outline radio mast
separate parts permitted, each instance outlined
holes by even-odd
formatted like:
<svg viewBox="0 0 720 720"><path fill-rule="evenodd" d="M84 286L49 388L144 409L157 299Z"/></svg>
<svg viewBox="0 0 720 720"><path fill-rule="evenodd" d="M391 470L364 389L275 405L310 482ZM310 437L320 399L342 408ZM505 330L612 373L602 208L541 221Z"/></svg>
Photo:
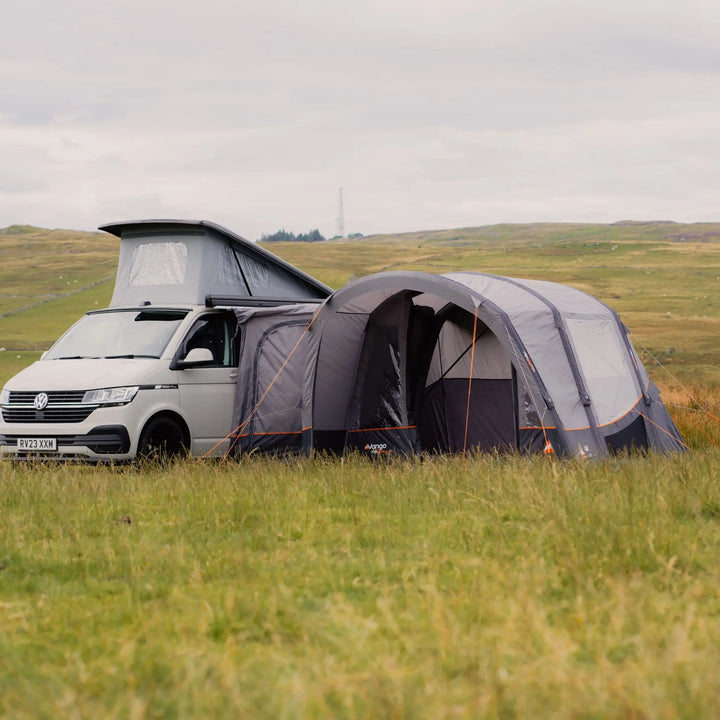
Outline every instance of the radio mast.
<svg viewBox="0 0 720 720"><path fill-rule="evenodd" d="M344 239L346 237L345 232L344 216L343 195L343 189L341 186L339 189L338 200L337 218L336 227L336 235Z"/></svg>

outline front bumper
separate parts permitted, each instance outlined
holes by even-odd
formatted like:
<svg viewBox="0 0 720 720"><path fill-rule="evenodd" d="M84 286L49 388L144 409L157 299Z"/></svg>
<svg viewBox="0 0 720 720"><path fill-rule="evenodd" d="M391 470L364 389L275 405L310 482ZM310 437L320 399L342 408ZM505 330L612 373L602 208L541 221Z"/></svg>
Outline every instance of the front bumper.
<svg viewBox="0 0 720 720"><path fill-rule="evenodd" d="M121 425L97 426L85 434L71 435L54 435L32 434L33 437L55 438L57 442L57 450L52 452L17 451L17 437L25 437L30 434L26 432L21 435L0 435L0 455L11 455L18 459L65 459L81 456L87 459L103 460L112 455L112 459L124 459L128 457L131 445L129 431Z"/></svg>

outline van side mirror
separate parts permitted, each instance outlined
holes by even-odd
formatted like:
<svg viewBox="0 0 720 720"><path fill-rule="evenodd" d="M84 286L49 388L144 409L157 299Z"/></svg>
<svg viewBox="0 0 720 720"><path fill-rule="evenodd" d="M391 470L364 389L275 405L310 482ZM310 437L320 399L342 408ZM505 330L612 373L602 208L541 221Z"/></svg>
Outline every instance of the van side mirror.
<svg viewBox="0 0 720 720"><path fill-rule="evenodd" d="M179 359L171 364L171 370L180 370L189 368L206 366L214 363L214 358L212 352L207 348L198 348L191 349L183 359Z"/></svg>

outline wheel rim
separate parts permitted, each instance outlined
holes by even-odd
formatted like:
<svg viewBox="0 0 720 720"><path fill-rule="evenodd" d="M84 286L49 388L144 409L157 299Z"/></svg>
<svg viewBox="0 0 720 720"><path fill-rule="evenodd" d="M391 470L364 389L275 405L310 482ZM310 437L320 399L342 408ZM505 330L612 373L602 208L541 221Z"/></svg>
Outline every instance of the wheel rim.
<svg viewBox="0 0 720 720"><path fill-rule="evenodd" d="M176 423L169 420L159 422L150 429L144 442L142 454L151 457L173 457L184 453L185 447L183 433Z"/></svg>

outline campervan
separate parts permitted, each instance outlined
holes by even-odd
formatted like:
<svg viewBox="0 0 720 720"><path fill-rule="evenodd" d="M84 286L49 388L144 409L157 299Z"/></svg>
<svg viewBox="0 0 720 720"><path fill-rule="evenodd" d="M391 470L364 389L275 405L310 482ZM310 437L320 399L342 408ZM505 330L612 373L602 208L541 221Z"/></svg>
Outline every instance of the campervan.
<svg viewBox="0 0 720 720"><path fill-rule="evenodd" d="M240 318L251 308L320 304L331 292L330 288L258 246L216 224L205 221L147 220L100 226L121 239L115 290L109 308L86 313L36 362L12 378L0 393L0 454L9 457L75 458L96 461L126 461L138 456L190 454L196 456L220 456L229 449L243 337Z"/></svg>

